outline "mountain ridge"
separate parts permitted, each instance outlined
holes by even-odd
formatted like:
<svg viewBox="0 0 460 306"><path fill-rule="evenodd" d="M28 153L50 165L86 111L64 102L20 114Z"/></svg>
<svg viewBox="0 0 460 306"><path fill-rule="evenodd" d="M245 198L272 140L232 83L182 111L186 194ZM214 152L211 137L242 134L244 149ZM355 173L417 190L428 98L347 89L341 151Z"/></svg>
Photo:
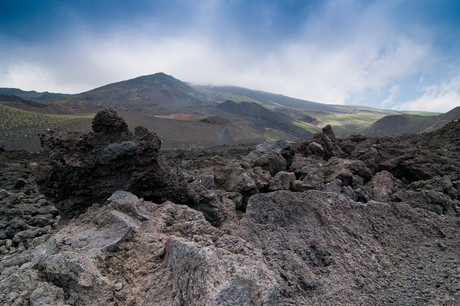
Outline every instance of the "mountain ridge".
<svg viewBox="0 0 460 306"><path fill-rule="evenodd" d="M427 132L439 129L451 121L460 119L460 107L457 107L446 113L435 116L425 116L407 115L409 114L387 116L380 119L362 131L362 134L373 137L384 136L389 136L399 134Z"/></svg>
<svg viewBox="0 0 460 306"><path fill-rule="evenodd" d="M20 97L23 99L28 100L47 100L60 97L69 95L70 94L56 93L52 93L47 91L45 92L30 91L26 91L16 88L9 88L1 87L0 90L0 94L5 95L12 95Z"/></svg>
<svg viewBox="0 0 460 306"><path fill-rule="evenodd" d="M202 148L214 145L259 142L264 139L278 140L282 139L294 142L310 139L326 125L331 125L338 137L346 137L352 134L358 134L373 123L386 115L414 114L414 112L405 112L377 109L353 105L330 105L288 97L283 95L231 86L202 86L189 84L164 73L156 73L105 85L79 94L56 96L52 99L36 101L0 97L0 104L28 112L67 116L88 116L93 115L102 108L113 108L123 113L132 126L141 124L153 131L158 132L164 143L164 148ZM6 121L4 135L9 134L7 138L0 138L0 143L5 143L14 138L17 144L23 143L28 147L30 141L23 138L23 134L31 135L35 133L36 122L20 122L21 129L17 129L18 123L14 120L28 120L29 114L14 112L13 118L0 114L0 118ZM2 108L4 112L12 113L10 109ZM83 129L88 130L89 126Z"/></svg>

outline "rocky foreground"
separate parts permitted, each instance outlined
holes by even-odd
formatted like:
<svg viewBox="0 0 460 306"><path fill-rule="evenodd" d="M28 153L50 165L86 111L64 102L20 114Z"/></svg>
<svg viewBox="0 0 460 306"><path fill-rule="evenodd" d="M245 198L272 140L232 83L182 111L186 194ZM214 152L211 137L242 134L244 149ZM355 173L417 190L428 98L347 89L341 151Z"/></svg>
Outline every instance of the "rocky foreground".
<svg viewBox="0 0 460 306"><path fill-rule="evenodd" d="M47 153L0 152L0 304L5 305L458 305L460 300L460 122L455 121L434 132L393 137L371 138L352 136L346 139L336 139L331 128L327 127L310 141L294 146L283 141L268 141L257 146L221 147L191 152L161 151L161 142L155 134L139 126L131 133L123 120L111 109L99 112L93 121L93 132L86 134L48 130L39 135Z"/></svg>

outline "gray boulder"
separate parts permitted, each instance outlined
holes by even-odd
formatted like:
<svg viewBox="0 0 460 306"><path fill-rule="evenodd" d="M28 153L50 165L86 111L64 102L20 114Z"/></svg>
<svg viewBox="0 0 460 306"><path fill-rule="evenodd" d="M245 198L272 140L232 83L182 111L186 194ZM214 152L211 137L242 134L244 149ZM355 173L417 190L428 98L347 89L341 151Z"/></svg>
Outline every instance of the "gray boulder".
<svg viewBox="0 0 460 306"><path fill-rule="evenodd" d="M391 201L392 195L396 188L397 183L397 179L393 175L387 171L383 170L375 174L370 181L366 184L365 188L366 192L366 201L373 200L383 202L387 202Z"/></svg>
<svg viewBox="0 0 460 306"><path fill-rule="evenodd" d="M273 176L280 171L285 171L287 167L287 165L286 161L282 155L278 153L274 152L266 152L268 153L264 153L254 160L253 164L256 166L260 167L265 170L269 171L272 176Z"/></svg>
<svg viewBox="0 0 460 306"><path fill-rule="evenodd" d="M280 171L272 178L270 182L269 191L284 190L290 190L292 185L295 180L295 174L291 172Z"/></svg>
<svg viewBox="0 0 460 306"><path fill-rule="evenodd" d="M266 153L277 153L283 156L289 165L291 163L294 157L294 150L290 144L283 140L273 141L275 140L267 140L257 146L256 149L247 155L243 160L250 162L254 161L262 155Z"/></svg>

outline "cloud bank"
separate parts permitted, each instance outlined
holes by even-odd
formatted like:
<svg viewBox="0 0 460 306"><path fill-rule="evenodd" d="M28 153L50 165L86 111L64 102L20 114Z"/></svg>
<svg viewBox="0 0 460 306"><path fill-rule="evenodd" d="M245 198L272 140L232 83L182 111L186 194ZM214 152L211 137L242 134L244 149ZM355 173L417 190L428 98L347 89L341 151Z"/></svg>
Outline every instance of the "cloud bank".
<svg viewBox="0 0 460 306"><path fill-rule="evenodd" d="M0 49L0 86L29 90L77 93L110 83L162 71L181 80L197 84L231 85L272 92L308 100L332 104L355 104L398 109L446 111L459 105L459 90L460 68L457 45L460 27L448 1L442 1L434 8L429 2L421 1L411 5L400 1L252 1L191 1L105 1L48 2L43 6L30 7L30 2L19 1L16 6L4 7L3 19L0 23L0 44L9 47Z"/></svg>

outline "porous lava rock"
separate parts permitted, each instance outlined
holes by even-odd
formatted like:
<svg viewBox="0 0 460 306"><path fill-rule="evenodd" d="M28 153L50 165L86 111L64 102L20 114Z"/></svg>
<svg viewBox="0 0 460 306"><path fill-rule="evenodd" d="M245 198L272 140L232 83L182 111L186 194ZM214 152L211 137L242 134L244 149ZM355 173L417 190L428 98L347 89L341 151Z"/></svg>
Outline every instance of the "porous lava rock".
<svg viewBox="0 0 460 306"><path fill-rule="evenodd" d="M278 284L272 271L268 269L262 253L237 236L228 234L210 225L201 213L184 205L177 205L168 201L160 205L145 201L127 192L115 192L104 205L94 205L78 217L73 219L47 240L15 257L5 257L0 262L0 304L5 305L233 305L276 305L278 298ZM146 216L139 219L139 212Z"/></svg>
<svg viewBox="0 0 460 306"><path fill-rule="evenodd" d="M438 305L459 299L460 287L458 261L459 250L458 217L441 216L423 209L414 208L405 203L384 203L371 201L366 204L353 201L339 194L319 191L293 192L284 190L252 196L249 200L246 213L240 221L240 226L235 233L246 241L263 252L269 268L274 272L280 288L279 305Z"/></svg>
<svg viewBox="0 0 460 306"><path fill-rule="evenodd" d="M342 149L337 145L337 140L333 131L331 125L327 125L322 129L322 133L315 134L312 140L303 142L299 144L296 150L304 155L305 157L313 155L317 156L322 157L326 160L332 157L340 155Z"/></svg>
<svg viewBox="0 0 460 306"><path fill-rule="evenodd" d="M417 134L411 134L388 137L373 137L369 138L359 135L339 140L338 143L343 152L340 157L352 160L362 161L366 167L375 175L367 187L363 197L367 199L386 200L409 203L416 207L420 207L437 212L439 214L460 214L459 192L457 183L460 179L460 121L452 121L442 128L436 131Z"/></svg>
<svg viewBox="0 0 460 306"><path fill-rule="evenodd" d="M184 203L188 201L186 187L177 183L174 176L165 170L159 159L159 151L161 147L161 142L157 135L141 126L136 127L133 135L124 120L112 109L104 109L97 113L92 123L92 132L86 134L56 130L47 130L39 135L42 146L48 150L51 163L42 173L38 181L41 191L52 200L64 216L71 217L83 212L90 204L98 201L103 202L116 190L130 191L143 198L159 202L167 200L172 200L178 203Z"/></svg>
<svg viewBox="0 0 460 306"><path fill-rule="evenodd" d="M25 155L22 162L11 158L8 152L0 153L1 180L0 199L0 304L9 305L456 305L460 299L459 239L460 187L460 122L452 122L440 130L418 135L372 138L357 135L344 139L335 139L328 128L315 140L328 139L340 147L331 154L309 155L293 151L290 145L282 141L268 141L257 146L216 147L190 151L160 151L158 137L143 128L136 128L133 135L114 112L104 111L95 120L93 133L85 134L45 131L58 137L43 137L49 144L52 162L40 173L56 177L40 187L47 191L48 199L38 192L31 170L39 167L31 154ZM79 215L63 223L53 205L55 200L62 212L66 199L77 200L66 216ZM255 162L275 154L282 167ZM52 174L53 167L64 170L63 175ZM104 199L96 189L109 194Z"/></svg>
<svg viewBox="0 0 460 306"><path fill-rule="evenodd" d="M46 161L46 157L42 154L35 152L31 153L24 151L5 151L0 153L0 256L7 254L12 257L17 253L21 253L32 245L34 240L45 238L56 231L60 217L53 203L46 199L46 197L38 192L38 188L34 180L34 173L38 165Z"/></svg>

